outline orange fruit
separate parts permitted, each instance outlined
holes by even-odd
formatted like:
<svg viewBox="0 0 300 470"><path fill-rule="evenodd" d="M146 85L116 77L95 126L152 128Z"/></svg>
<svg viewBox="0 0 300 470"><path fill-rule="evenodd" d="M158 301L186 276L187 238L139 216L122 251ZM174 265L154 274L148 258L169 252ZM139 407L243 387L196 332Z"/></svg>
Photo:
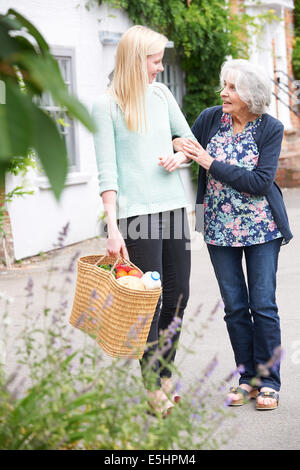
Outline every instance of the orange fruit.
<svg viewBox="0 0 300 470"><path fill-rule="evenodd" d="M119 269L118 271L117 269L116 278L117 279L121 277L126 276L127 276L127 272L123 269Z"/></svg>
<svg viewBox="0 0 300 470"><path fill-rule="evenodd" d="M132 269L128 272L129 277L130 276L134 276L140 278L142 277L142 275L139 270L138 270L134 268Z"/></svg>

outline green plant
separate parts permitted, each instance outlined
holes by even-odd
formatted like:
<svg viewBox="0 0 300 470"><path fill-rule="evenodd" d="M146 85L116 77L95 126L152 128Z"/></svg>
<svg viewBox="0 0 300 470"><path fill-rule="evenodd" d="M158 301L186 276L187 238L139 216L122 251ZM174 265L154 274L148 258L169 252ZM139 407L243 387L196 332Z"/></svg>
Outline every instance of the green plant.
<svg viewBox="0 0 300 470"><path fill-rule="evenodd" d="M64 108L73 118L77 119L88 129L93 132L95 130L95 126L85 107L73 96L69 95L57 62L52 56L48 44L40 32L23 16L15 10L9 9L5 15L0 15L0 35L1 39L0 62L0 82L5 101L0 103L0 185L3 185L5 173L10 170L12 160L18 164L22 164L30 152L34 151L37 155L50 182L54 194L58 199L63 189L68 169L66 146L64 140L60 135L56 125L51 117L36 105L34 98L41 96L45 92L49 92L52 96L54 103Z"/></svg>
<svg viewBox="0 0 300 470"><path fill-rule="evenodd" d="M299 80L300 78L300 37L296 37L294 43L292 59L293 69L294 74L295 78Z"/></svg>
<svg viewBox="0 0 300 470"><path fill-rule="evenodd" d="M294 18L295 34L295 38L293 48L292 60L293 70L295 78L299 80L300 78L300 0L295 0L294 3Z"/></svg>
<svg viewBox="0 0 300 470"><path fill-rule="evenodd" d="M26 184L24 181L25 176L29 168L36 168L36 161L31 151L25 156L13 157L10 161L6 172L15 175L20 174L23 178L23 184L17 186L10 191L5 194L5 186L0 193L0 241L2 238L2 242L5 258L5 265L9 267L11 263L7 248L7 243L6 238L7 234L5 230L5 221L7 214L7 203L11 203L14 198L19 197L26 195L33 194L33 191L26 189Z"/></svg>

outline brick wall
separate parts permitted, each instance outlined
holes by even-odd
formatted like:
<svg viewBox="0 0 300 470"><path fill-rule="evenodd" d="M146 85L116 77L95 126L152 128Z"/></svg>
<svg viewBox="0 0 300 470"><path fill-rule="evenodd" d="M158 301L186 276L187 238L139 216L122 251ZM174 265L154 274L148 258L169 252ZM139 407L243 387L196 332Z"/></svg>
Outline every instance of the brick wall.
<svg viewBox="0 0 300 470"><path fill-rule="evenodd" d="M285 131L281 153L276 178L276 180L281 187L300 187L300 118L291 111L290 114L292 129ZM284 17L285 19L285 29L287 53L287 72L290 77L293 77L292 62L292 54L294 35L294 20L293 11L286 8ZM293 92L293 86L291 81L290 84L290 91ZM293 107L294 103L290 97L290 106ZM300 105L297 110L300 111Z"/></svg>
<svg viewBox="0 0 300 470"><path fill-rule="evenodd" d="M2 229L0 233L0 269L4 267L10 267L14 260L14 255L13 238L10 220L7 210L4 210L4 215L2 223L3 223ZM0 204L1 210L4 206L4 187L0 191Z"/></svg>
<svg viewBox="0 0 300 470"><path fill-rule="evenodd" d="M285 32L286 36L287 58L287 72L290 77L293 77L292 58L293 47L294 37L294 15L292 10L286 8L284 18L285 16ZM291 120L293 128L294 128L300 131L300 118L295 115L295 114L291 112ZM293 107L295 103L290 97L290 106ZM291 93L293 90L293 86L290 82ZM298 111L300 111L300 106L298 106ZM300 100L300 95L299 98Z"/></svg>

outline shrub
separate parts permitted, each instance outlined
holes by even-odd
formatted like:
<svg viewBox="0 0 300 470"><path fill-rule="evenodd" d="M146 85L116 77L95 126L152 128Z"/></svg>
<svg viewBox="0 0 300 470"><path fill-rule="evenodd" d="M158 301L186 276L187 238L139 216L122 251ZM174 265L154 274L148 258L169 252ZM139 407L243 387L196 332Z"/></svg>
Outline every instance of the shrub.
<svg viewBox="0 0 300 470"><path fill-rule="evenodd" d="M300 37L296 37L295 40L293 49L292 62L293 66L293 70L295 78L299 80L300 78Z"/></svg>

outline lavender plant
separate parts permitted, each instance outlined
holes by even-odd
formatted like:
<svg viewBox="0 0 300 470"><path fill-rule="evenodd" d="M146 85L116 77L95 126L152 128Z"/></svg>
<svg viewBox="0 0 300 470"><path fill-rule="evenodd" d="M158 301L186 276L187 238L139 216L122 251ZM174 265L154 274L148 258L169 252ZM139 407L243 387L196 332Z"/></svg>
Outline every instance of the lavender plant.
<svg viewBox="0 0 300 470"><path fill-rule="evenodd" d="M35 305L35 288L33 280L29 278L25 290L24 328L19 336L16 350L18 365L9 376L5 371L5 355L0 356L0 448L18 450L80 449L145 450L200 449L217 448L224 439L220 431L223 422L232 412L224 401L223 388L238 371L234 371L219 384L218 395L210 387L211 378L218 365L218 358L214 356L205 369L185 388L183 397L165 420L159 415L153 416L148 413L147 395L141 379L137 362L132 359L113 359L106 357L92 338L68 325L70 310L68 302L67 289L71 282L78 253L76 253L60 273L62 279L59 290L51 287L51 275L57 267L51 267L45 288L45 305ZM172 345L171 338L180 326L180 319L176 317L164 334L152 360L159 360L166 366L162 358ZM1 317L3 336L7 339L9 332L9 299L2 298L5 307ZM172 366L176 379L175 386L177 391L184 388L184 382L179 370ZM60 234L59 243L62 247L68 228L67 225ZM207 320L209 325L219 307L218 303ZM50 295L55 294L55 308L50 307ZM133 339L138 330L129 332L128 341ZM187 354L193 354L193 344L187 350ZM1 343L3 352L7 346L6 340ZM113 299L109 298L105 304L109 306Z"/></svg>

